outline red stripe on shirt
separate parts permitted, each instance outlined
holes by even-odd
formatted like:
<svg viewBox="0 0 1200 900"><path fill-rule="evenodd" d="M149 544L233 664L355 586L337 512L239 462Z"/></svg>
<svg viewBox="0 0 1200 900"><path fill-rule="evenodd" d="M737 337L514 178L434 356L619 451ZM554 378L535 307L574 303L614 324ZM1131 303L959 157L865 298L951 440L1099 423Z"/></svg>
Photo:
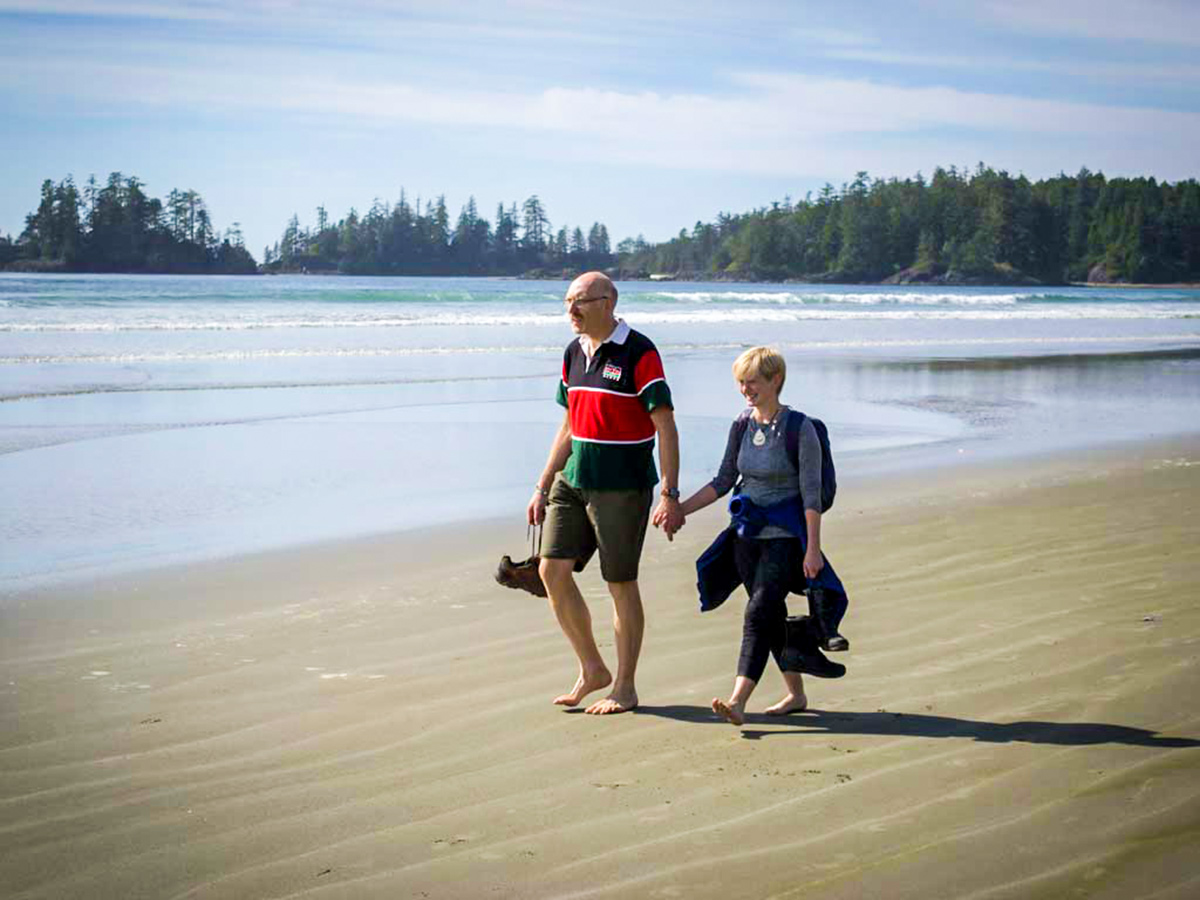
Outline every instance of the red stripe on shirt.
<svg viewBox="0 0 1200 900"><path fill-rule="evenodd" d="M649 382L658 379L666 379L661 359L656 351L648 351L642 355L635 366L634 379L634 391L640 393Z"/></svg>
<svg viewBox="0 0 1200 900"><path fill-rule="evenodd" d="M573 436L581 439L609 442L640 442L654 439L656 432L653 421L637 397L607 392L572 389L568 395L568 405Z"/></svg>

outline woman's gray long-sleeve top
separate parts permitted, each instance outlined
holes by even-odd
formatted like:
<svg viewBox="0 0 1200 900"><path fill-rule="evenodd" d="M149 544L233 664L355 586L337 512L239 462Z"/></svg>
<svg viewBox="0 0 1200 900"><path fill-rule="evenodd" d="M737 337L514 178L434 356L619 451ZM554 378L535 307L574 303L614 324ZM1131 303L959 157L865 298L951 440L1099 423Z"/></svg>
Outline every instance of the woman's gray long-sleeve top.
<svg viewBox="0 0 1200 900"><path fill-rule="evenodd" d="M767 506L800 495L805 509L820 512L822 459L819 438L811 421L806 416L799 432L799 472L788 458L785 417L793 413L789 407L783 406L772 423L764 426L757 423L748 411L741 414L750 418L739 441L737 419L731 428L724 456L716 476L710 483L720 498L733 488L740 474L742 481L741 494L760 506ZM761 539L791 536L783 529L769 524L756 536ZM763 433L763 442L756 446L753 439L757 433Z"/></svg>

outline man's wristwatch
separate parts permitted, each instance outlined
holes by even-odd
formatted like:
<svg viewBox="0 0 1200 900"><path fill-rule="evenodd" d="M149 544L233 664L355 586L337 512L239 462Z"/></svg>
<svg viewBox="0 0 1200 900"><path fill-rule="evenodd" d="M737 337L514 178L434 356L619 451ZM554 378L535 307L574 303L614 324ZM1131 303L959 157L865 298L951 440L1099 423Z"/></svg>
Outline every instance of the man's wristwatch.
<svg viewBox="0 0 1200 900"><path fill-rule="evenodd" d="M660 492L662 497L678 501L680 498L680 492L678 488L663 488Z"/></svg>

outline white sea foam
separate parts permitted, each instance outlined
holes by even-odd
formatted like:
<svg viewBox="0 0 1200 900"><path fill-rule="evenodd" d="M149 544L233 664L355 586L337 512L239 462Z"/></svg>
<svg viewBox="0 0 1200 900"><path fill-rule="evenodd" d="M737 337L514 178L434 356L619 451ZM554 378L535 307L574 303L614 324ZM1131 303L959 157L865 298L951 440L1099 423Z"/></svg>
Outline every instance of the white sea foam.
<svg viewBox="0 0 1200 900"><path fill-rule="evenodd" d="M243 351L132 352L117 354L56 354L13 356L0 356L0 365L59 364L118 364L287 360L291 359L405 357L468 355L498 355L524 353L561 354L561 345L527 346L451 347L446 346L410 347L258 349ZM871 340L814 340L799 342L778 341L779 348L819 352L825 350L961 347L1044 346L1162 344L1200 344L1200 333L1163 333L1131 336L999 337L993 338L926 338ZM665 352L744 348L745 342L708 341L701 343L659 341L659 347Z"/></svg>
<svg viewBox="0 0 1200 900"><path fill-rule="evenodd" d="M1020 306L953 308L932 305L914 309L894 308L859 309L825 306L697 308L682 310L640 305L634 300L622 311L632 324L709 324L791 322L826 320L967 320L990 321L1019 320L1137 320L1178 319L1200 316L1200 304L1047 304L1043 306ZM142 331L151 332L228 332L269 330L384 329L464 327L519 328L562 328L565 320L561 313L530 313L476 314L461 312L404 316L343 316L274 318L270 317L190 320L131 316L121 320L41 320L0 323L0 333L118 333Z"/></svg>
<svg viewBox="0 0 1200 900"><path fill-rule="evenodd" d="M1124 345L1157 343L1172 344L1200 344L1200 334L1188 333L1171 334L1108 336L1032 337L988 338L920 339L858 340L790 343L785 341L778 344L779 348L816 351L836 349L882 349L956 347L987 347L1018 346L1043 347L1101 345ZM729 348L742 347L743 343L731 344Z"/></svg>
<svg viewBox="0 0 1200 900"><path fill-rule="evenodd" d="M853 304L857 305L900 304L944 306L960 305L971 306L1001 305L1008 306L1024 301L1042 299L1056 295L1043 293L1023 294L978 294L868 291L860 292L750 292L726 291L718 292L699 291L695 292L660 292L660 296L679 301L709 304L715 302L793 304Z"/></svg>
<svg viewBox="0 0 1200 900"><path fill-rule="evenodd" d="M451 347L317 348L160 352L129 352L117 354L35 354L16 356L0 356L0 365L16 365L71 362L76 363L104 363L109 364L190 362L199 361L242 361L280 359L353 358L523 353L562 352L562 345L547 346Z"/></svg>
<svg viewBox="0 0 1200 900"><path fill-rule="evenodd" d="M420 326L436 327L445 326L563 326L563 314L483 314L456 313L419 315L405 317L364 315L297 318L243 318L192 320L131 317L123 321L37 321L17 323L0 323L0 332L25 333L48 332L84 333L111 333L131 331L252 331L269 329L398 328Z"/></svg>
<svg viewBox="0 0 1200 900"><path fill-rule="evenodd" d="M1064 306L957 309L840 309L820 306L783 309L705 309L682 312L632 309L626 313L630 323L689 324L712 324L768 322L794 322L828 320L890 321L909 320L946 321L1089 320L1181 319L1200 313L1200 304L1193 307L1132 305L1126 306L1075 305Z"/></svg>

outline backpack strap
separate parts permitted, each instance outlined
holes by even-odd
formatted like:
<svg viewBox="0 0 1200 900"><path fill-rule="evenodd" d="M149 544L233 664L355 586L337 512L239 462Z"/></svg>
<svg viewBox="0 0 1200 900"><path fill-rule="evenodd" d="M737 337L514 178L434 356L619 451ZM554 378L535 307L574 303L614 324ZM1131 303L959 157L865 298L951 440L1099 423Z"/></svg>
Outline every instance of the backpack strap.
<svg viewBox="0 0 1200 900"><path fill-rule="evenodd" d="M733 446L740 447L748 427L753 410L750 407L742 410L735 419L732 426ZM733 489L735 493L740 493L742 483L742 479L739 472Z"/></svg>
<svg viewBox="0 0 1200 900"><path fill-rule="evenodd" d="M739 444L743 438L749 425L750 420L753 410L750 408L745 408L735 419L733 425L734 433Z"/></svg>
<svg viewBox="0 0 1200 900"><path fill-rule="evenodd" d="M801 429L806 418L805 414L789 407L787 419L785 423L785 438L788 456L797 473L799 473L799 449Z"/></svg>

